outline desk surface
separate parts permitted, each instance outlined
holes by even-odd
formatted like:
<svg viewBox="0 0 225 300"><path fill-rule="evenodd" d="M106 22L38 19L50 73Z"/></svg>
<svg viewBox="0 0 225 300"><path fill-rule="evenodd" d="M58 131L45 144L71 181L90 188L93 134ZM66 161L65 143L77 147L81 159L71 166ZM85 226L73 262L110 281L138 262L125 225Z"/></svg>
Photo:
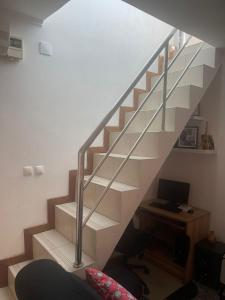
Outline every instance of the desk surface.
<svg viewBox="0 0 225 300"><path fill-rule="evenodd" d="M209 212L198 208L193 207L194 212L192 214L188 213L182 212L177 213L168 211L164 209L158 208L150 205L150 200L146 201L141 204L141 208L148 211L153 214L163 217L173 220L178 221L185 223L189 223L192 222L197 219L209 214Z"/></svg>

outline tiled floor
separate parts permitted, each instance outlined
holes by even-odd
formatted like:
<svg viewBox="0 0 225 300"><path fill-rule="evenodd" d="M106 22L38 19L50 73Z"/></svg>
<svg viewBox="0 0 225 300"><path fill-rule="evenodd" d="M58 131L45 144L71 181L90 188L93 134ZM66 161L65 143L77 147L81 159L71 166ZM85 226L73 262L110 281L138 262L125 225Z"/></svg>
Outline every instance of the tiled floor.
<svg viewBox="0 0 225 300"><path fill-rule="evenodd" d="M1 288L0 291L0 300L12 300L14 299L10 297L12 296L10 296L8 288Z"/></svg>
<svg viewBox="0 0 225 300"><path fill-rule="evenodd" d="M134 261L138 264L145 264L149 269L150 270L150 274L145 274L141 271L137 271L137 272L142 279L147 283L150 290L150 299L153 300L162 300L164 299L173 292L178 289L183 285L182 281L174 277L165 271L151 264L147 261L143 260L136 260ZM133 259L132 262L134 262Z"/></svg>
<svg viewBox="0 0 225 300"><path fill-rule="evenodd" d="M219 300L219 297L217 292L216 291L206 287L199 284L198 285L199 292L198 295L195 299L196 300Z"/></svg>
<svg viewBox="0 0 225 300"><path fill-rule="evenodd" d="M138 264L145 264L150 269L150 274L145 274L141 271L137 272L142 279L148 284L150 291L150 295L149 299L154 300L163 300L169 295L178 289L183 286L183 282L179 280L163 270L151 264L147 261L142 260L132 260L132 262L136 262ZM218 294L216 291L199 284L197 284L199 292L195 299L196 300L219 300Z"/></svg>

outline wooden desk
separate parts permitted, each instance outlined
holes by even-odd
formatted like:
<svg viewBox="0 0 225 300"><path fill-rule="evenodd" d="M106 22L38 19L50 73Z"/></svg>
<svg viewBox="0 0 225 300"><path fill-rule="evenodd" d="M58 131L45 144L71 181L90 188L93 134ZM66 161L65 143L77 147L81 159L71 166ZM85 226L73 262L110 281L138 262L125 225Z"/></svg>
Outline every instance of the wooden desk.
<svg viewBox="0 0 225 300"><path fill-rule="evenodd" d="M189 236L190 240L190 248L188 257L185 268L176 264L171 260L156 251L147 251L147 255L150 260L154 263L168 271L170 273L186 282L190 281L192 279L194 254L194 248L196 243L201 240L207 237L208 233L209 221L209 212L193 207L193 214L187 213L182 212L178 213L171 212L166 210L154 207L150 205L150 201L146 201L142 203L139 211L141 215L141 228L143 229L149 226L150 223L154 220L161 222L169 226L173 227L177 230L182 230Z"/></svg>

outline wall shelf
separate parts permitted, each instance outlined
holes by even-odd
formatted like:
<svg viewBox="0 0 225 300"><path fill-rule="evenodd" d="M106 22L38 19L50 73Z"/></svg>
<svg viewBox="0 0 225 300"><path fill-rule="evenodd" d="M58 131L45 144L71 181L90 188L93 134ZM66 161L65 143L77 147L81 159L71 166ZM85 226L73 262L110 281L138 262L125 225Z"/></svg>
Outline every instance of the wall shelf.
<svg viewBox="0 0 225 300"><path fill-rule="evenodd" d="M209 150L197 149L193 149L179 148L175 148L174 147L173 152L188 153L196 154L209 155L214 155L216 154L216 150Z"/></svg>

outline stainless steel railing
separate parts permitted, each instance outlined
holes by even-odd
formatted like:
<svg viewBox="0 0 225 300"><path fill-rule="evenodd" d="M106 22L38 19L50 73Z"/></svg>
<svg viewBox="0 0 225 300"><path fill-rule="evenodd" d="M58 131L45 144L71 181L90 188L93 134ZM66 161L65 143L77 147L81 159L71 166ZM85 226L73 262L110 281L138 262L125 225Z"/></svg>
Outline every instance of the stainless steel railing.
<svg viewBox="0 0 225 300"><path fill-rule="evenodd" d="M74 267L78 268L82 266L82 238L83 228L106 194L120 172L127 162L133 152L138 145L149 128L161 110L162 110L162 130L165 130L166 110L166 102L171 95L202 48L203 43L198 49L185 68L178 79L173 86L167 95L167 75L169 70L177 59L192 37L190 36L179 50L173 59L170 64L168 64L169 50L169 43L178 30L174 28L150 59L131 84L123 95L119 99L116 104L90 136L80 149L78 153L78 167L76 187L76 201L77 205L76 218L76 246ZM114 142L109 148L104 157L94 170L84 185L85 153L94 141L111 119L127 98L130 93L161 53L164 49L165 51L164 71L161 75L151 90L146 96L143 101ZM83 221L83 196L84 192L96 174L117 144L144 105L156 89L163 78L164 78L163 85L163 101L156 111L146 127L142 132L121 164L99 197L94 206Z"/></svg>

